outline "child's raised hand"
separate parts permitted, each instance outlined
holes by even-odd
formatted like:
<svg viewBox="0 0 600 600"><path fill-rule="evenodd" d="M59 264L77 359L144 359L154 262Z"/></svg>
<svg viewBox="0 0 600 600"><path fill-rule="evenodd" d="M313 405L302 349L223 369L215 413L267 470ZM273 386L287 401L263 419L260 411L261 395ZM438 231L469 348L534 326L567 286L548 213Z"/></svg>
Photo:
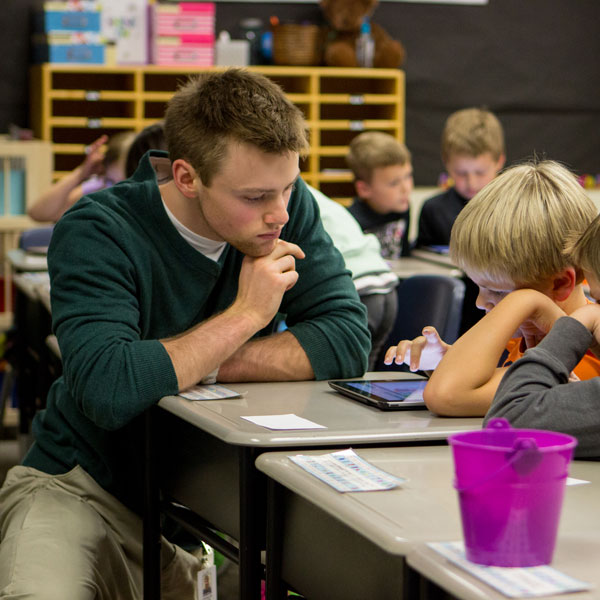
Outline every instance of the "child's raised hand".
<svg viewBox="0 0 600 600"><path fill-rule="evenodd" d="M88 146L86 148L86 156L83 162L80 166L81 174L81 179L85 180L95 174L98 175L102 173L103 167L104 152L101 147L109 140L108 135L102 135Z"/></svg>
<svg viewBox="0 0 600 600"><path fill-rule="evenodd" d="M428 326L423 329L423 335L418 337L413 340L403 340L399 342L397 346L393 346L388 349L385 356L384 361L386 365L397 364L406 364L410 367L411 371L422 370L434 370L437 366L450 346L441 339L436 329L432 326Z"/></svg>

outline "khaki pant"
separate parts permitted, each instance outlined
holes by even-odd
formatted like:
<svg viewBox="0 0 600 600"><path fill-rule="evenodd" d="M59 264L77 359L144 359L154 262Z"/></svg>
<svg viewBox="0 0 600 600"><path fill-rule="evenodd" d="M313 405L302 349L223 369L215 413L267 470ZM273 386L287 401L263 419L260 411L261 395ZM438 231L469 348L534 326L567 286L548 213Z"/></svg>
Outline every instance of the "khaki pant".
<svg viewBox="0 0 600 600"><path fill-rule="evenodd" d="M142 520L103 489L79 466L64 475L52 476L28 467L18 466L11 469L0 492L0 599L85 600L140 600L143 594ZM161 583L163 599L191 600L195 599L196 573L202 568L200 560L163 538Z"/></svg>

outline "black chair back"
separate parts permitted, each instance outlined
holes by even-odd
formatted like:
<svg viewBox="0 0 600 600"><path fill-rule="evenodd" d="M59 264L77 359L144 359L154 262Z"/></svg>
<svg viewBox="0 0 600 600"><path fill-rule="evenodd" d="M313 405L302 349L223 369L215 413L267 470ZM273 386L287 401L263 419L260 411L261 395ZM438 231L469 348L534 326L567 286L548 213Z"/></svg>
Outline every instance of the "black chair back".
<svg viewBox="0 0 600 600"><path fill-rule="evenodd" d="M26 250L33 248L47 248L50 242L54 226L46 226L44 227L38 227L23 231L20 236L19 241L19 248Z"/></svg>
<svg viewBox="0 0 600 600"><path fill-rule="evenodd" d="M404 339L413 339L422 334L422 329L428 325L435 327L444 341L451 344L458 339L465 293L465 284L461 279L443 275L414 275L400 282L397 288L398 306L395 323L381 355L378 359L375 370L380 371L396 371L403 370L397 365L386 366L383 361L386 352L389 347Z"/></svg>

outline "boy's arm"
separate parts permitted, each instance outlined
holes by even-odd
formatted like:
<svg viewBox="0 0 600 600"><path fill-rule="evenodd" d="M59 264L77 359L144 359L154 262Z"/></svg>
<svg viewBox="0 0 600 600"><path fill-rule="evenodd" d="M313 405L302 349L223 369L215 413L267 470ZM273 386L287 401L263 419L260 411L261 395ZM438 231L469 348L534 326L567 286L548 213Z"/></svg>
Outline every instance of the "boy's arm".
<svg viewBox="0 0 600 600"><path fill-rule="evenodd" d="M565 314L549 297L533 290L517 290L506 297L485 316L462 336L449 348L426 386L424 397L428 407L435 413L450 416L484 416L489 408L501 378L506 370L497 368L498 362L507 343L524 322L528 322L530 333L534 326L542 334L548 332L556 319Z"/></svg>
<svg viewBox="0 0 600 600"><path fill-rule="evenodd" d="M97 173L101 170L103 157L102 146L108 139L107 135L103 135L90 145L85 160L77 167L48 189L28 210L28 215L31 219L42 222L51 221L56 222L68 208L78 200L82 194L81 184L92 175Z"/></svg>
<svg viewBox="0 0 600 600"><path fill-rule="evenodd" d="M548 335L536 347L526 351L523 357L510 366L499 386L486 418L505 417L516 427L557 430L577 437L579 442L575 452L577 457L600 457L600 378L596 377L585 381L568 383L570 373L584 355L588 347L594 340L590 332L594 332L597 341L600 324L600 306L590 305L573 312L572 316L559 319Z"/></svg>

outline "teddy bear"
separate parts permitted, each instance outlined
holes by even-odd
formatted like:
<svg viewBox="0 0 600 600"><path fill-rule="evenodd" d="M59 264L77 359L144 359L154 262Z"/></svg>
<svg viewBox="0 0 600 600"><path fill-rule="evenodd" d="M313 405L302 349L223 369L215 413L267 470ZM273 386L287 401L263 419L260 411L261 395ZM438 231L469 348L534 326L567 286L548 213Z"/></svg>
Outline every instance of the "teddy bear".
<svg viewBox="0 0 600 600"><path fill-rule="evenodd" d="M325 41L324 56L324 62L327 66L348 67L354 67L358 66L356 54L356 40L358 39L363 21L369 19L378 4L378 0L320 0L320 7L329 26ZM397 40L392 39L384 29L375 23L371 23L371 33L375 46L373 66L383 68L397 68L401 66L406 54L403 45Z"/></svg>

